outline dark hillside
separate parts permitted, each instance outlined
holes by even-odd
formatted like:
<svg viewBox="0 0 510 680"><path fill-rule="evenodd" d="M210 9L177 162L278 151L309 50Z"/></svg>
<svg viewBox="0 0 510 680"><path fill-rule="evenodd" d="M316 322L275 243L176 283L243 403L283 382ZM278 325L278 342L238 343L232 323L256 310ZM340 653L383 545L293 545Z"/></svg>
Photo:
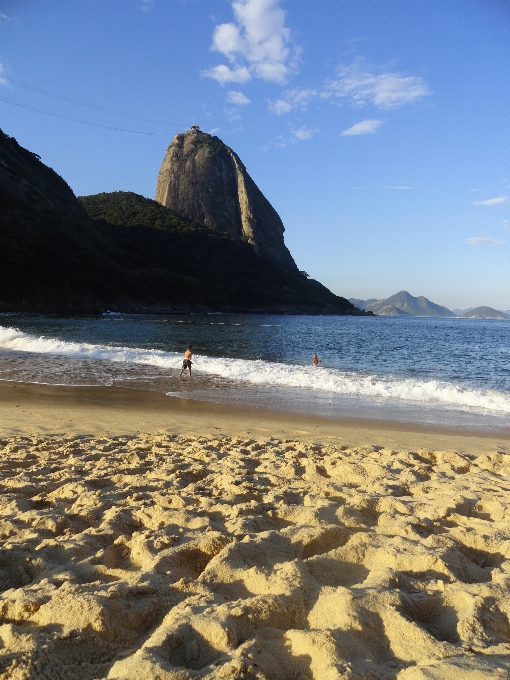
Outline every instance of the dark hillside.
<svg viewBox="0 0 510 680"><path fill-rule="evenodd" d="M296 272L288 272L272 261L257 256L248 243L234 242L225 234L220 234L188 222L157 202L130 192L113 192L78 198L99 227L114 233L121 252L141 257L161 270L169 270L187 279L187 283L177 291L178 296L172 303L178 305L204 305L209 308L222 310L271 311L320 311L328 313L356 313L355 309L348 301L335 295L319 283ZM167 294L173 297L173 291L169 290Z"/></svg>
<svg viewBox="0 0 510 680"><path fill-rule="evenodd" d="M40 310L70 311L81 308L99 311L104 291L115 287L117 265L107 253L114 252L112 245L105 241L65 181L51 169L40 162L38 156L23 148L12 138L0 131L0 310Z"/></svg>
<svg viewBox="0 0 510 680"><path fill-rule="evenodd" d="M0 311L28 311L50 313L96 313L108 309L122 311L266 311L296 313L311 312L341 314L359 313L348 301L335 295L320 284L296 272L289 273L273 262L259 257L247 243L231 241L226 235L216 233L187 221L154 201L129 192L118 192L77 199L63 179L42 163L37 156L0 131Z"/></svg>

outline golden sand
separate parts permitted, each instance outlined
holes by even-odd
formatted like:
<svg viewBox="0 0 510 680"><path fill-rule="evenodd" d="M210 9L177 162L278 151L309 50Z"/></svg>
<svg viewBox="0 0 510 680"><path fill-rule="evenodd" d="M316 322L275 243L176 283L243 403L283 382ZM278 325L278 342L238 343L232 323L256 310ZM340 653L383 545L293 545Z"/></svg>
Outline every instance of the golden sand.
<svg viewBox="0 0 510 680"><path fill-rule="evenodd" d="M0 680L172 680L236 678L279 680L398 680L510 678L510 458L507 439L346 422L220 408L125 391L69 390L0 383Z"/></svg>

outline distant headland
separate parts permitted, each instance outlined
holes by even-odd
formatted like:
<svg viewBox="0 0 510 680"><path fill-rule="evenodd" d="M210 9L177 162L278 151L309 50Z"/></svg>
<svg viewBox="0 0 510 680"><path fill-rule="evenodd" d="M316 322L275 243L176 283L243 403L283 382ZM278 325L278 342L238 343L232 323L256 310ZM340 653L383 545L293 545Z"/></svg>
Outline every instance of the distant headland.
<svg viewBox="0 0 510 680"><path fill-rule="evenodd" d="M414 297L406 291L401 291L385 299L378 299L374 298L365 300L356 298L349 298L350 302L361 309L369 310L378 315L382 316L405 317L455 317L489 319L510 319L510 312L501 311L485 306L473 308L451 310L445 307L432 302L424 296Z"/></svg>

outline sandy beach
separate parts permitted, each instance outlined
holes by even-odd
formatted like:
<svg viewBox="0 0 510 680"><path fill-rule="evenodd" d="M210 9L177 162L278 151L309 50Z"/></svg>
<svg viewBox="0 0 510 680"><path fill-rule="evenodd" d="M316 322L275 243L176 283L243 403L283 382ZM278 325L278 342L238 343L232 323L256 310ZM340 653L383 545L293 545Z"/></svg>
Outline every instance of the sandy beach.
<svg viewBox="0 0 510 680"><path fill-rule="evenodd" d="M0 679L95 680L186 680L192 678L246 678L276 680L447 679L510 678L510 456L509 436L448 431L364 420L337 420L197 402L121 388L72 388L0 382L0 617Z"/></svg>

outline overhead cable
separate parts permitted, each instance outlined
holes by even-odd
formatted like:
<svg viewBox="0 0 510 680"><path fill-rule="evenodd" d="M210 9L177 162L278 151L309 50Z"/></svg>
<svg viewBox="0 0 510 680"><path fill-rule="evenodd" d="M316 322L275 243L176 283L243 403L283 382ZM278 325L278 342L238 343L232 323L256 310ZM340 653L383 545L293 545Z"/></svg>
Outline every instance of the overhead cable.
<svg viewBox="0 0 510 680"><path fill-rule="evenodd" d="M30 90L52 97L60 99L89 108L122 116L147 122L151 122L164 125L175 125L175 123L171 123L129 114L102 107L92 104L82 102L65 96L50 92L46 90L27 85L17 81L9 79L8 82L22 88Z"/></svg>
<svg viewBox="0 0 510 680"><path fill-rule="evenodd" d="M33 111L41 113L58 118L90 126L106 129L139 134L164 136L168 136L172 133L151 132L136 130L126 129L83 120L76 118L53 112L5 97L0 96L0 100L13 105Z"/></svg>

